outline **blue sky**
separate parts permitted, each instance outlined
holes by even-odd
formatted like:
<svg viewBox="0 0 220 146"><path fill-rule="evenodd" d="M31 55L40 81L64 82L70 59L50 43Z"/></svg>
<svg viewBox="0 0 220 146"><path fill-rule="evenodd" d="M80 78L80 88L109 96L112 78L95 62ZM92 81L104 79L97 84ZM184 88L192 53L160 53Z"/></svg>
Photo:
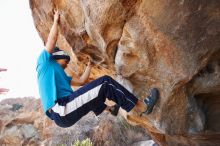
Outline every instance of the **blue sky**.
<svg viewBox="0 0 220 146"><path fill-rule="evenodd" d="M13 97L19 97L30 96L39 97L36 76L36 69L35 71L37 57L43 48L43 44L35 28L28 0L1 0L0 3L0 48L0 67L9 69L7 72L0 72L0 87L4 87L10 89L8 93L0 96L0 100L4 98Z"/></svg>

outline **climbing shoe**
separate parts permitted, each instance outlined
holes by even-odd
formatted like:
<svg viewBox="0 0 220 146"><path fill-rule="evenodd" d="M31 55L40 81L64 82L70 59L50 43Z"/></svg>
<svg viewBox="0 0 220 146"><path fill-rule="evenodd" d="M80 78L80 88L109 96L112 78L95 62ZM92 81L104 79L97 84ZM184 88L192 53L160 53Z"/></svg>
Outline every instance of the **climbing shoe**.
<svg viewBox="0 0 220 146"><path fill-rule="evenodd" d="M117 116L118 114L118 113L120 106L116 104L110 109L109 108L110 113L114 116Z"/></svg>
<svg viewBox="0 0 220 146"><path fill-rule="evenodd" d="M147 106L147 108L145 112L141 113L141 115L144 114L148 115L149 114L152 112L153 108L157 101L159 97L159 93L158 89L154 88L152 89L151 89L150 94L146 99L145 97L144 102Z"/></svg>

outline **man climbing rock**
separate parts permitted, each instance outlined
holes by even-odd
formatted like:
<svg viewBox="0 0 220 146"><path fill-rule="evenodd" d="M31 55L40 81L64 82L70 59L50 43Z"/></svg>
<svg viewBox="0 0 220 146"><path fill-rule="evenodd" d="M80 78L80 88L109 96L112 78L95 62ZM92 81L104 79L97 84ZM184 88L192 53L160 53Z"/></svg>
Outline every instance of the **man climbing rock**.
<svg viewBox="0 0 220 146"><path fill-rule="evenodd" d="M89 63L84 72L79 78L74 78L67 76L64 70L71 58L62 50L56 47L56 43L58 36L58 30L59 20L60 16L57 10L54 15L54 21L47 40L45 48L39 56L36 69L38 74L38 78L39 90L44 110L47 116L52 120L54 120L57 125L61 127L67 127L71 126L78 121L78 120L92 110L97 116L105 110L109 110L113 115L117 115L119 107L120 107L129 112L135 107L136 111L143 114L150 114L159 96L158 90L155 88L151 90L151 94L144 100L144 102L140 100L127 90L121 85L109 76L103 76L85 85L85 83L89 76L91 69L91 63ZM109 107L104 103L107 98L115 102L117 106ZM84 85L82 87L75 91L72 90L71 85Z"/></svg>

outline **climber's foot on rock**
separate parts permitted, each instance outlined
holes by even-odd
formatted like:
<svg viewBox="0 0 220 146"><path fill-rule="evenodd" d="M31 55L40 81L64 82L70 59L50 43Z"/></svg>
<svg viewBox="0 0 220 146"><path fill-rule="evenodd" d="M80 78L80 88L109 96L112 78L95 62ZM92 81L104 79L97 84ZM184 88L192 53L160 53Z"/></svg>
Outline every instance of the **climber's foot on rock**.
<svg viewBox="0 0 220 146"><path fill-rule="evenodd" d="M113 106L109 106L105 109L113 115L113 116L117 116L118 114L118 113L120 106L116 104Z"/></svg>
<svg viewBox="0 0 220 146"><path fill-rule="evenodd" d="M158 89L154 88L152 90L151 88L150 95L148 97L144 99L144 102L147 106L146 112L145 110L142 114L141 112L141 115L146 114L147 115L151 113L153 109L153 108L157 101L159 97L159 93Z"/></svg>

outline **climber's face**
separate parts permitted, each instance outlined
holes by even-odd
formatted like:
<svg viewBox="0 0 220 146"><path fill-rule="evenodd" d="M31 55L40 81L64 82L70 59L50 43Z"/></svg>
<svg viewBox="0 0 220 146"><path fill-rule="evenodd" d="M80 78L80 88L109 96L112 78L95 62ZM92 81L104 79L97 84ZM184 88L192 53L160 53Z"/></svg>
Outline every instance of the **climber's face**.
<svg viewBox="0 0 220 146"><path fill-rule="evenodd" d="M64 70L66 68L68 63L69 63L69 60L65 59L59 59L58 58L57 63L61 65Z"/></svg>

